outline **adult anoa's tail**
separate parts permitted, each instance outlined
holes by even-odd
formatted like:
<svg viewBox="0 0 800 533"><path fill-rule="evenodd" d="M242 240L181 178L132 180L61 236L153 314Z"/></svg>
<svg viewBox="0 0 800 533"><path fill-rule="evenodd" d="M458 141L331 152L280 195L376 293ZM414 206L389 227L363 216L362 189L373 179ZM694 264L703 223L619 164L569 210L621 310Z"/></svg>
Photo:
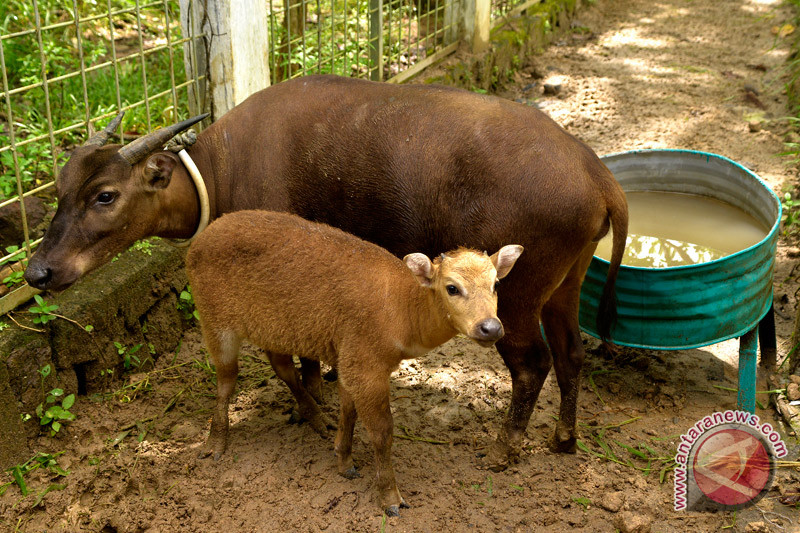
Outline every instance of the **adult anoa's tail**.
<svg viewBox="0 0 800 533"><path fill-rule="evenodd" d="M612 250L607 277L599 304L596 322L597 331L604 344L608 347L614 346L611 342L611 333L617 319L617 302L615 294L615 286L626 244L628 227L628 209L625 195L621 188L612 177L613 186L607 195L608 215L612 231Z"/></svg>

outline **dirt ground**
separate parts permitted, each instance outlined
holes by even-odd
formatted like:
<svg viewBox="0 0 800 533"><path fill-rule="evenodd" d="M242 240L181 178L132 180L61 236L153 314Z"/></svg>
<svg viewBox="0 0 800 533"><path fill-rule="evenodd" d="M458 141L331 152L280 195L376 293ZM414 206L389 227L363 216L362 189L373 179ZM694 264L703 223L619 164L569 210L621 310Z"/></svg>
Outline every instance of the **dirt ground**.
<svg viewBox="0 0 800 533"><path fill-rule="evenodd" d="M400 518L385 518L376 503L371 445L362 427L357 424L353 456L364 477L351 481L337 475L332 438L323 440L306 424L288 424L293 398L258 352L246 350L232 413L229 451L219 463L195 458L207 435L214 398L213 376L196 327L188 332L176 354L162 354L154 365L115 384L106 397L80 398L72 410L78 415L56 438L42 436L31 447L54 454L69 476L61 477L41 469L26 477L33 494L23 498L15 485L0 498L0 529L30 531L172 532L177 531L660 531L800 531L800 513L778 502L780 495L800 489L800 470L779 468L773 489L754 507L735 513L673 512L672 462L679 436L706 414L734 407L737 370L737 341L681 352L624 351L613 361L602 356L594 339L585 338L588 351L578 412L582 440L590 450L601 454L600 441L615 451L619 464L583 451L573 455L552 454L546 446L558 407L558 388L551 372L530 423L520 462L500 474L478 469L476 456L494 440L510 398L510 378L497 352L458 338L418 360L406 361L393 377L392 401L396 431L393 455L399 487L409 505ZM714 152L736 160L758 173L777 192L796 179L794 169L778 156L787 129L784 87L788 42L771 31L789 20L791 10L776 0L603 0L579 13L573 32L525 65L502 96L536 105L602 155L637 148L684 148ZM795 314L797 281L789 273L797 261L797 247L780 244L775 285L779 358L787 354ZM338 404L334 384L325 383L326 411L335 420ZM784 432L791 459L798 460L797 440ZM561 87L552 95L541 92L547 78ZM757 409L762 420L775 421L773 408ZM624 446L634 447L651 460L632 455ZM40 498L36 496L53 484L63 485ZM759 394L759 401L767 407L767 394Z"/></svg>

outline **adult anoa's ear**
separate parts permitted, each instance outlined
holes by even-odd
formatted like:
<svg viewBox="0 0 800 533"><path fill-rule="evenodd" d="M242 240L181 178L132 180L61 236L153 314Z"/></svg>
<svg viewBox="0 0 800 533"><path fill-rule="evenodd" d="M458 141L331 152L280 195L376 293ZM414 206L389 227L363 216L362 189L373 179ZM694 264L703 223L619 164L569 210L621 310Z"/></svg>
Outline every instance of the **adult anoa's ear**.
<svg viewBox="0 0 800 533"><path fill-rule="evenodd" d="M403 260L407 266L412 272L420 285L424 287L431 287L434 269L432 264L428 257L421 253L414 253L405 256Z"/></svg>
<svg viewBox="0 0 800 533"><path fill-rule="evenodd" d="M145 164L144 175L144 187L152 192L167 188L170 182L172 173L176 165L176 159L165 153L157 153L148 157Z"/></svg>
<svg viewBox="0 0 800 533"><path fill-rule="evenodd" d="M498 279L502 279L508 274L523 251L525 249L520 245L506 245L494 254L490 258L496 269Z"/></svg>

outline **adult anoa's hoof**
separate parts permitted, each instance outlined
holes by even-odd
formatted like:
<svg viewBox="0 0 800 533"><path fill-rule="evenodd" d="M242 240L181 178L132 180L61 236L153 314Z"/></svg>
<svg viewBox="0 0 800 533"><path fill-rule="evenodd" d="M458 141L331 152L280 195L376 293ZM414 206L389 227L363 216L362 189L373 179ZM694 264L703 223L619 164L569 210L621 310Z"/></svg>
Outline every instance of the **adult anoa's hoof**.
<svg viewBox="0 0 800 533"><path fill-rule="evenodd" d="M344 471L339 474L348 479L355 479L361 477L361 475L354 466L352 466L346 470Z"/></svg>
<svg viewBox="0 0 800 533"><path fill-rule="evenodd" d="M318 412L313 415L309 416L309 422L313 430L326 439L329 435L329 430L336 429L336 425L328 416L321 412Z"/></svg>
<svg viewBox="0 0 800 533"><path fill-rule="evenodd" d="M486 454L478 457L478 468L485 469L494 472L501 472L505 470L512 464L518 460L518 452L509 446L502 440L497 440L492 445Z"/></svg>
<svg viewBox="0 0 800 533"><path fill-rule="evenodd" d="M577 440L575 436L570 436L561 440L557 432L549 439L548 448L555 453L568 453L572 454L576 453L576 444Z"/></svg>

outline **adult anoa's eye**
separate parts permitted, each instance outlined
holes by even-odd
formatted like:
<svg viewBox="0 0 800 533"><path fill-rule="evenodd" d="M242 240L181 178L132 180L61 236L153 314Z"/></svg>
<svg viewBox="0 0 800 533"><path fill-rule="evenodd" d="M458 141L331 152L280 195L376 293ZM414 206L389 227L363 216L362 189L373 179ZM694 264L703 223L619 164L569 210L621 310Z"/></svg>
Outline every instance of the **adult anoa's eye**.
<svg viewBox="0 0 800 533"><path fill-rule="evenodd" d="M446 286L447 293L451 296L455 296L459 294L459 289L454 285L451 284Z"/></svg>
<svg viewBox="0 0 800 533"><path fill-rule="evenodd" d="M96 200L97 204L106 205L110 204L114 201L116 197L114 193L105 191L98 194Z"/></svg>

